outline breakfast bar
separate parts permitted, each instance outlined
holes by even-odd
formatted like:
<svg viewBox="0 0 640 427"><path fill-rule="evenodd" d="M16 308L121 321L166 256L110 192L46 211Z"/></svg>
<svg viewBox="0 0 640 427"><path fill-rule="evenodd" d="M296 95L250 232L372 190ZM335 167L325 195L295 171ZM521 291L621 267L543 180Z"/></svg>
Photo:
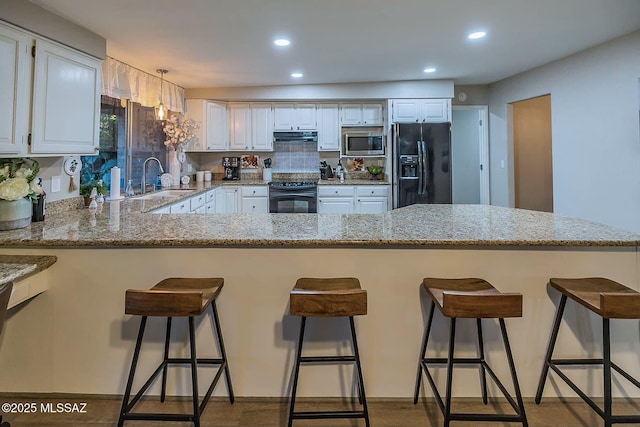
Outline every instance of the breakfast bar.
<svg viewBox="0 0 640 427"><path fill-rule="evenodd" d="M288 397L300 319L288 315L289 292L299 277L357 277L368 293L368 316L356 319L362 367L369 397L412 397L420 342L429 305L419 288L424 277L482 277L504 292L523 293L523 316L507 322L523 397L534 396L558 297L546 287L550 277L606 277L640 290L638 246L640 235L562 215L483 205L415 205L379 214L148 214L163 201L126 199L119 202L108 202L96 210L76 209L48 214L46 221L0 235L0 254L15 256L42 255L57 257L56 269L50 269L48 291L10 310L0 350L0 366L4 367L0 393L69 393L122 395L140 320L123 313L126 289L147 289L167 277L224 277L225 288L219 297L219 310L236 396ZM555 353L572 357L599 354L599 322L585 313L568 307ZM308 366L297 395L350 396L353 379L351 366L331 367ZM613 322L612 352L617 363L637 375L640 350L637 322ZM341 326L310 321L308 327L309 353L350 352L348 337ZM151 345L140 356L140 372L152 370L163 343L164 323L149 321ZM499 362L504 355L497 324L485 328L485 350L488 360L497 360L497 375L508 376L508 368ZM480 396L476 373L454 377L455 396ZM169 376L167 393L188 395L190 378L179 369ZM577 379L592 396L602 392L601 377L578 371ZM475 355L477 343L474 334L460 334L457 351ZM186 324L174 323L177 352L188 354L188 346L182 345ZM544 390L548 397L572 393L564 384L555 383ZM614 389L614 396L640 396L636 388L622 384ZM448 339L444 332L432 336L436 353ZM211 334L210 323L200 322L197 334ZM447 330L442 318L435 317L436 331ZM342 380L325 373L336 368ZM444 370L435 379L444 382Z"/></svg>

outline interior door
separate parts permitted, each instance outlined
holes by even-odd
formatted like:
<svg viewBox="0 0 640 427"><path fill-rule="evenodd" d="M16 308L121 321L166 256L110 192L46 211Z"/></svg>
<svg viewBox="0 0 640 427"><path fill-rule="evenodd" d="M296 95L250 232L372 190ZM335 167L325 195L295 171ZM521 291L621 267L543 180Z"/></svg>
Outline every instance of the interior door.
<svg viewBox="0 0 640 427"><path fill-rule="evenodd" d="M453 106L452 113L451 144L452 154L452 191L453 203L464 204L489 204L489 171L487 122L488 106Z"/></svg>

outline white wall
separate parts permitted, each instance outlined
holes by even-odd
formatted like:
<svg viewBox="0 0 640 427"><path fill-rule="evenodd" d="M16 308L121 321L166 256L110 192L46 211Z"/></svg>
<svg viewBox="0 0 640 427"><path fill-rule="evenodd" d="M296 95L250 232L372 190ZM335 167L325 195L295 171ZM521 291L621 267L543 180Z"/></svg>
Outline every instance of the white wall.
<svg viewBox="0 0 640 427"><path fill-rule="evenodd" d="M454 94L454 85L452 80L419 80L417 81L399 81L364 83L327 84L242 87L194 88L185 90L185 97L221 100L340 100L403 98L452 98Z"/></svg>
<svg viewBox="0 0 640 427"><path fill-rule="evenodd" d="M640 140L637 87L640 74L640 31L491 85L490 104L490 120L491 204L513 207L512 146L509 140L508 103L545 94L551 94L554 192L554 209L556 213L571 215L634 231L640 233ZM506 168L500 167L504 159Z"/></svg>

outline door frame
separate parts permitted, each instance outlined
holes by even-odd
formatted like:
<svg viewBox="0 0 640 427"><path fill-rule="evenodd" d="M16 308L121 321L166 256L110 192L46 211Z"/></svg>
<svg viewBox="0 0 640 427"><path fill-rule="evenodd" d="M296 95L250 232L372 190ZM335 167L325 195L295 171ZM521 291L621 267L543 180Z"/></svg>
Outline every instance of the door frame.
<svg viewBox="0 0 640 427"><path fill-rule="evenodd" d="M480 168L479 172L480 194L480 203L484 205L490 205L490 174L489 151L488 109L488 105L467 105L463 106L459 105L453 105L451 110L475 110L479 112L480 119L479 146L479 154Z"/></svg>

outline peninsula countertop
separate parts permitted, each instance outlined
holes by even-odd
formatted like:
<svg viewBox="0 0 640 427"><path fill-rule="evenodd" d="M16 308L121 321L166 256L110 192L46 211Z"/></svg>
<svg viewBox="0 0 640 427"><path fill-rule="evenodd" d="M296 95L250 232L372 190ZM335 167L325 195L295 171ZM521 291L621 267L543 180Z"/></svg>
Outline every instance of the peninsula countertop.
<svg viewBox="0 0 640 427"><path fill-rule="evenodd" d="M157 214L147 212L168 202L128 198L120 201L106 202L96 210L87 208L48 213L44 222L36 222L23 229L0 232L0 247L282 247L445 247L480 246L640 246L640 235L584 220L556 214L485 205L415 205L378 214ZM191 195L208 190L216 185L194 190Z"/></svg>

